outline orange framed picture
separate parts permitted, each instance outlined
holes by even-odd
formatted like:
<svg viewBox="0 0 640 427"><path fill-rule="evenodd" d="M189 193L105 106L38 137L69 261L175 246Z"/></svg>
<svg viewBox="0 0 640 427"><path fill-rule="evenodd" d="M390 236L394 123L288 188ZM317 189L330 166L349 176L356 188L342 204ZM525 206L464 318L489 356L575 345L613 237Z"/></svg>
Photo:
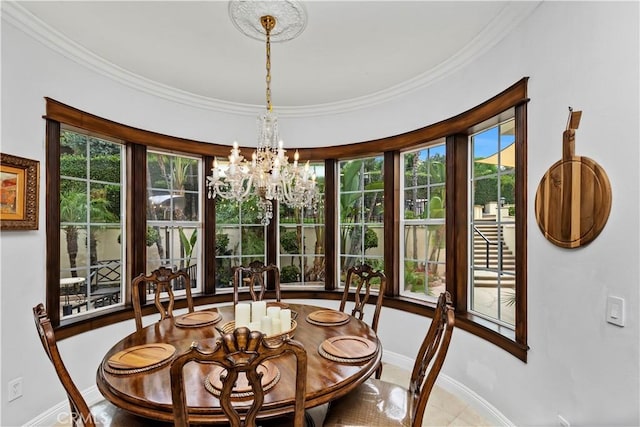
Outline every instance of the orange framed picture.
<svg viewBox="0 0 640 427"><path fill-rule="evenodd" d="M39 162L37 161L11 155L0 153L0 230L33 230L38 229Z"/></svg>

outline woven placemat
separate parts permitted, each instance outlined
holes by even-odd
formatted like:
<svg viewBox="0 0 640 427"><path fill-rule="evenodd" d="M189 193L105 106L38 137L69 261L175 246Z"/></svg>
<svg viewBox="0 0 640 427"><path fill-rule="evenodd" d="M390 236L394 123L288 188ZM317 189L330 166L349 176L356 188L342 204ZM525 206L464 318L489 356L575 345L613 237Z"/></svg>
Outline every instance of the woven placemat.
<svg viewBox="0 0 640 427"><path fill-rule="evenodd" d="M204 388L218 398L220 396L221 390L215 387L211 382L208 375L204 379ZM276 376L268 383L263 385L263 389L265 393L272 389L276 385L279 380L281 375L279 370L275 367L276 371ZM253 391L250 390L245 392L236 392L232 390L231 394L231 398L237 399L248 398L253 396Z"/></svg>
<svg viewBox="0 0 640 427"><path fill-rule="evenodd" d="M367 361L375 357L375 352L368 356L360 358L342 358L329 354L322 348L321 344L318 348L319 354L327 359L340 363L359 363Z"/></svg>
<svg viewBox="0 0 640 427"><path fill-rule="evenodd" d="M115 369L110 367L108 363L103 364L103 369L107 372L111 374L118 375L128 375L135 374L143 372L150 371L163 366L172 362L175 357L175 355L167 359L159 362L155 364L144 367L131 369Z"/></svg>

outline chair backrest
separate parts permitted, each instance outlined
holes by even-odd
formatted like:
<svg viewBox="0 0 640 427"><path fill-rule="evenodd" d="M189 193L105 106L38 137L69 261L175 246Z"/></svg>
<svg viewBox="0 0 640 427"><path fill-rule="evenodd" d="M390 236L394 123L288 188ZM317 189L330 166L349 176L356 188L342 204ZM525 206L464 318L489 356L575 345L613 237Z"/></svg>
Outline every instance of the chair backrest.
<svg viewBox="0 0 640 427"><path fill-rule="evenodd" d="M339 310L344 312L351 289L355 288L354 297L355 305L351 314L362 320L364 315L364 308L368 301L371 294L371 290L372 286L379 285L376 305L371 326L376 333L386 285L386 276L381 270L373 270L372 267L366 264L361 265L350 267L347 271L343 295L340 305Z"/></svg>
<svg viewBox="0 0 640 427"><path fill-rule="evenodd" d="M421 427L426 406L429 396L444 362L450 342L455 322L455 316L449 292L444 292L439 296L431 324L417 355L410 381L409 389L413 396L413 406L412 427Z"/></svg>
<svg viewBox="0 0 640 427"><path fill-rule="evenodd" d="M175 300L173 286L176 281L181 279L184 280L185 286L186 298L189 312L194 312L194 307L191 292L191 281L188 273L184 270L174 271L165 267L161 267L151 272L149 275L139 274L132 282L132 300L135 316L136 328L137 332L143 328L142 321L142 312L141 295L146 295L147 291L147 286L151 283L154 293L154 303L161 317L159 321L173 317L173 311ZM166 293L169 300L165 302L161 301L161 293Z"/></svg>
<svg viewBox="0 0 640 427"><path fill-rule="evenodd" d="M95 422L88 406L77 387L73 381L62 360L58 349L54 331L44 305L41 303L33 308L33 312L35 323L41 342L48 357L54 366L56 373L66 392L70 405L72 422L74 426L78 425L78 421L82 421L84 426L89 427L95 427Z"/></svg>
<svg viewBox="0 0 640 427"><path fill-rule="evenodd" d="M278 267L274 264L265 265L260 261L253 261L247 267L243 266L235 267L233 274L234 298L234 304L239 303L239 288L246 282L249 288L249 292L253 301L261 301L267 289L267 283L265 279L266 274L271 274L274 282L275 294L277 303L281 301L280 288L280 272ZM256 294L256 285L259 292Z"/></svg>
<svg viewBox="0 0 640 427"><path fill-rule="evenodd" d="M288 353L294 354L296 362L295 381L295 398L294 427L304 427L307 360L307 355L303 345L297 341L286 339L277 344L265 343L263 334L257 331L251 331L244 326L222 336L212 352L203 351L195 341L189 350L176 357L170 368L171 384L175 426L184 427L189 425L189 417L183 373L185 364L192 361L219 365L227 372L220 375L221 387L217 391L221 407L232 427L255 427L257 415L264 402L265 390L261 380L262 374L257 369L267 360ZM241 398L242 406L232 403L237 398L231 394L240 374L245 376L252 393L252 400ZM293 388L293 384L280 384L280 386ZM278 366L282 370L284 366Z"/></svg>

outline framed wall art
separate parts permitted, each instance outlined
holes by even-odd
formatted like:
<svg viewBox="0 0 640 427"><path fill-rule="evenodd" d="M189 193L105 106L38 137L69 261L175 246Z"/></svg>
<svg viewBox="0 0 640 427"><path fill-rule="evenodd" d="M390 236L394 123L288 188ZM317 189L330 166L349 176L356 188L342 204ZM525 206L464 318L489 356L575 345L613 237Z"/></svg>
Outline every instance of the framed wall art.
<svg viewBox="0 0 640 427"><path fill-rule="evenodd" d="M37 161L11 155L0 153L0 230L38 230L38 207L39 185L39 162Z"/></svg>

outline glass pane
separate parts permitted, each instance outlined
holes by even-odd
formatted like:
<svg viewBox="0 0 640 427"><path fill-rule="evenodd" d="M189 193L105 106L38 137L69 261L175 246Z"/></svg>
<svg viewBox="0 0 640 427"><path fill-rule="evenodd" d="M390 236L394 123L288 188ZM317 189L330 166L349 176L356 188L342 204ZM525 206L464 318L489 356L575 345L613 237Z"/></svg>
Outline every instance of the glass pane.
<svg viewBox="0 0 640 427"><path fill-rule="evenodd" d="M437 184L444 184L446 180L446 148L444 144L439 146L430 147L428 151L429 155L428 160L428 175L430 185Z"/></svg>
<svg viewBox="0 0 640 427"><path fill-rule="evenodd" d="M87 164L86 160L87 152L87 139L86 135L76 133L70 131L62 130L60 141L60 173L61 177L68 177L87 178Z"/></svg>
<svg viewBox="0 0 640 427"><path fill-rule="evenodd" d="M216 269L216 287L220 288L229 287L233 287L233 280L232 265L238 266L240 261L233 262L231 258L227 258L215 257Z"/></svg>
<svg viewBox="0 0 640 427"><path fill-rule="evenodd" d="M74 225L61 226L60 253L60 263L61 277L78 276L77 271L82 268L87 269L89 257L86 235L86 227Z"/></svg>
<svg viewBox="0 0 640 427"><path fill-rule="evenodd" d="M184 200L183 216L184 220L189 221L198 221L199 215L200 194L196 192L184 192L183 196Z"/></svg>
<svg viewBox="0 0 640 427"><path fill-rule="evenodd" d="M168 156L158 153L149 152L147 155L147 167L148 183L151 188L160 189L171 189L170 179L171 179L169 160Z"/></svg>
<svg viewBox="0 0 640 427"><path fill-rule="evenodd" d="M340 162L340 193L359 191L363 190L363 186L361 177L362 175L362 160L350 160L352 161Z"/></svg>
<svg viewBox="0 0 640 427"><path fill-rule="evenodd" d="M382 167L383 161L381 157L380 157L366 159L364 162L363 176L365 189L370 190L379 189L383 188L383 171Z"/></svg>
<svg viewBox="0 0 640 427"><path fill-rule="evenodd" d="M258 206L259 201L257 197L250 197L249 199L241 204L241 220L242 224L256 224L256 225L261 223L260 216L261 212Z"/></svg>
<svg viewBox="0 0 640 427"><path fill-rule="evenodd" d="M121 183L121 154L120 152L121 148L108 141L90 137L89 139L90 163L89 161L90 177L93 180L114 183Z"/></svg>
<svg viewBox="0 0 640 427"><path fill-rule="evenodd" d="M147 220L163 220L167 221L171 220L171 206L172 198L169 190L156 190L154 192L150 191L149 202L147 209Z"/></svg>
<svg viewBox="0 0 640 427"><path fill-rule="evenodd" d="M352 255L361 254L363 249L363 227L359 225L355 226L340 226L340 242L342 250L341 253Z"/></svg>
<svg viewBox="0 0 640 427"><path fill-rule="evenodd" d="M320 225L313 227L304 227L304 239L303 246L305 254L324 254L324 249L325 227Z"/></svg>
<svg viewBox="0 0 640 427"><path fill-rule="evenodd" d="M278 221L282 224L287 223L298 223L300 215L300 210L289 206L285 204L279 204L279 214L280 220Z"/></svg>
<svg viewBox="0 0 640 427"><path fill-rule="evenodd" d="M384 200L382 191L377 191L373 192L368 192L364 194L364 222L378 222L382 223L384 219L383 217L384 211L383 200Z"/></svg>
<svg viewBox="0 0 640 427"><path fill-rule="evenodd" d="M183 157L174 157L174 162L173 169L175 172L174 187L189 192L198 192L199 188L199 161L195 159Z"/></svg>
<svg viewBox="0 0 640 427"><path fill-rule="evenodd" d="M405 260L404 265L404 290L406 291L424 294L426 289L425 270L424 265L416 261Z"/></svg>
<svg viewBox="0 0 640 427"><path fill-rule="evenodd" d="M91 223L116 223L120 222L120 215L121 211L120 200L120 186L116 185L90 184L90 210L89 214Z"/></svg>
<svg viewBox="0 0 640 427"><path fill-rule="evenodd" d="M281 228L280 235L280 254L300 254L302 251L302 231L301 227L292 228L291 227L287 228Z"/></svg>
<svg viewBox="0 0 640 427"><path fill-rule="evenodd" d="M261 255L265 254L265 226L241 226L242 238L241 247L242 255Z"/></svg>
<svg viewBox="0 0 640 427"><path fill-rule="evenodd" d="M405 234L404 232L405 250L405 259L416 260L426 260L427 256L427 226L423 225L417 225L413 226L404 226Z"/></svg>
<svg viewBox="0 0 640 427"><path fill-rule="evenodd" d="M349 194L340 194L340 222L344 224L345 223L353 223L361 221L362 211L362 207L363 197L361 193L353 193Z"/></svg>
<svg viewBox="0 0 640 427"><path fill-rule="evenodd" d="M418 185L419 181L420 172L420 167L422 163L420 157L424 155L422 151L415 151L417 152L407 153L404 156L404 172L405 188L410 187L414 187ZM423 175L424 178L424 170Z"/></svg>
<svg viewBox="0 0 640 427"><path fill-rule="evenodd" d="M215 200L216 224L238 224L240 217L240 207L238 202L233 201L224 199L217 197Z"/></svg>
<svg viewBox="0 0 640 427"><path fill-rule="evenodd" d="M306 284L317 285L324 285L325 277L325 257L321 256L305 256L305 275L304 279Z"/></svg>
<svg viewBox="0 0 640 427"><path fill-rule="evenodd" d="M371 256L378 256L383 257L384 253L384 230L382 225L371 225L365 227L364 248L366 255Z"/></svg>
<svg viewBox="0 0 640 427"><path fill-rule="evenodd" d="M281 265L280 272L280 277L281 283L294 283L301 282L302 278L302 260L300 256L290 257L290 262L285 265Z"/></svg>
<svg viewBox="0 0 640 427"><path fill-rule="evenodd" d="M86 182L67 180L63 179L61 182L60 207L60 220L61 224L72 223L83 223L87 221L88 207L88 199L86 187L87 186Z"/></svg>

